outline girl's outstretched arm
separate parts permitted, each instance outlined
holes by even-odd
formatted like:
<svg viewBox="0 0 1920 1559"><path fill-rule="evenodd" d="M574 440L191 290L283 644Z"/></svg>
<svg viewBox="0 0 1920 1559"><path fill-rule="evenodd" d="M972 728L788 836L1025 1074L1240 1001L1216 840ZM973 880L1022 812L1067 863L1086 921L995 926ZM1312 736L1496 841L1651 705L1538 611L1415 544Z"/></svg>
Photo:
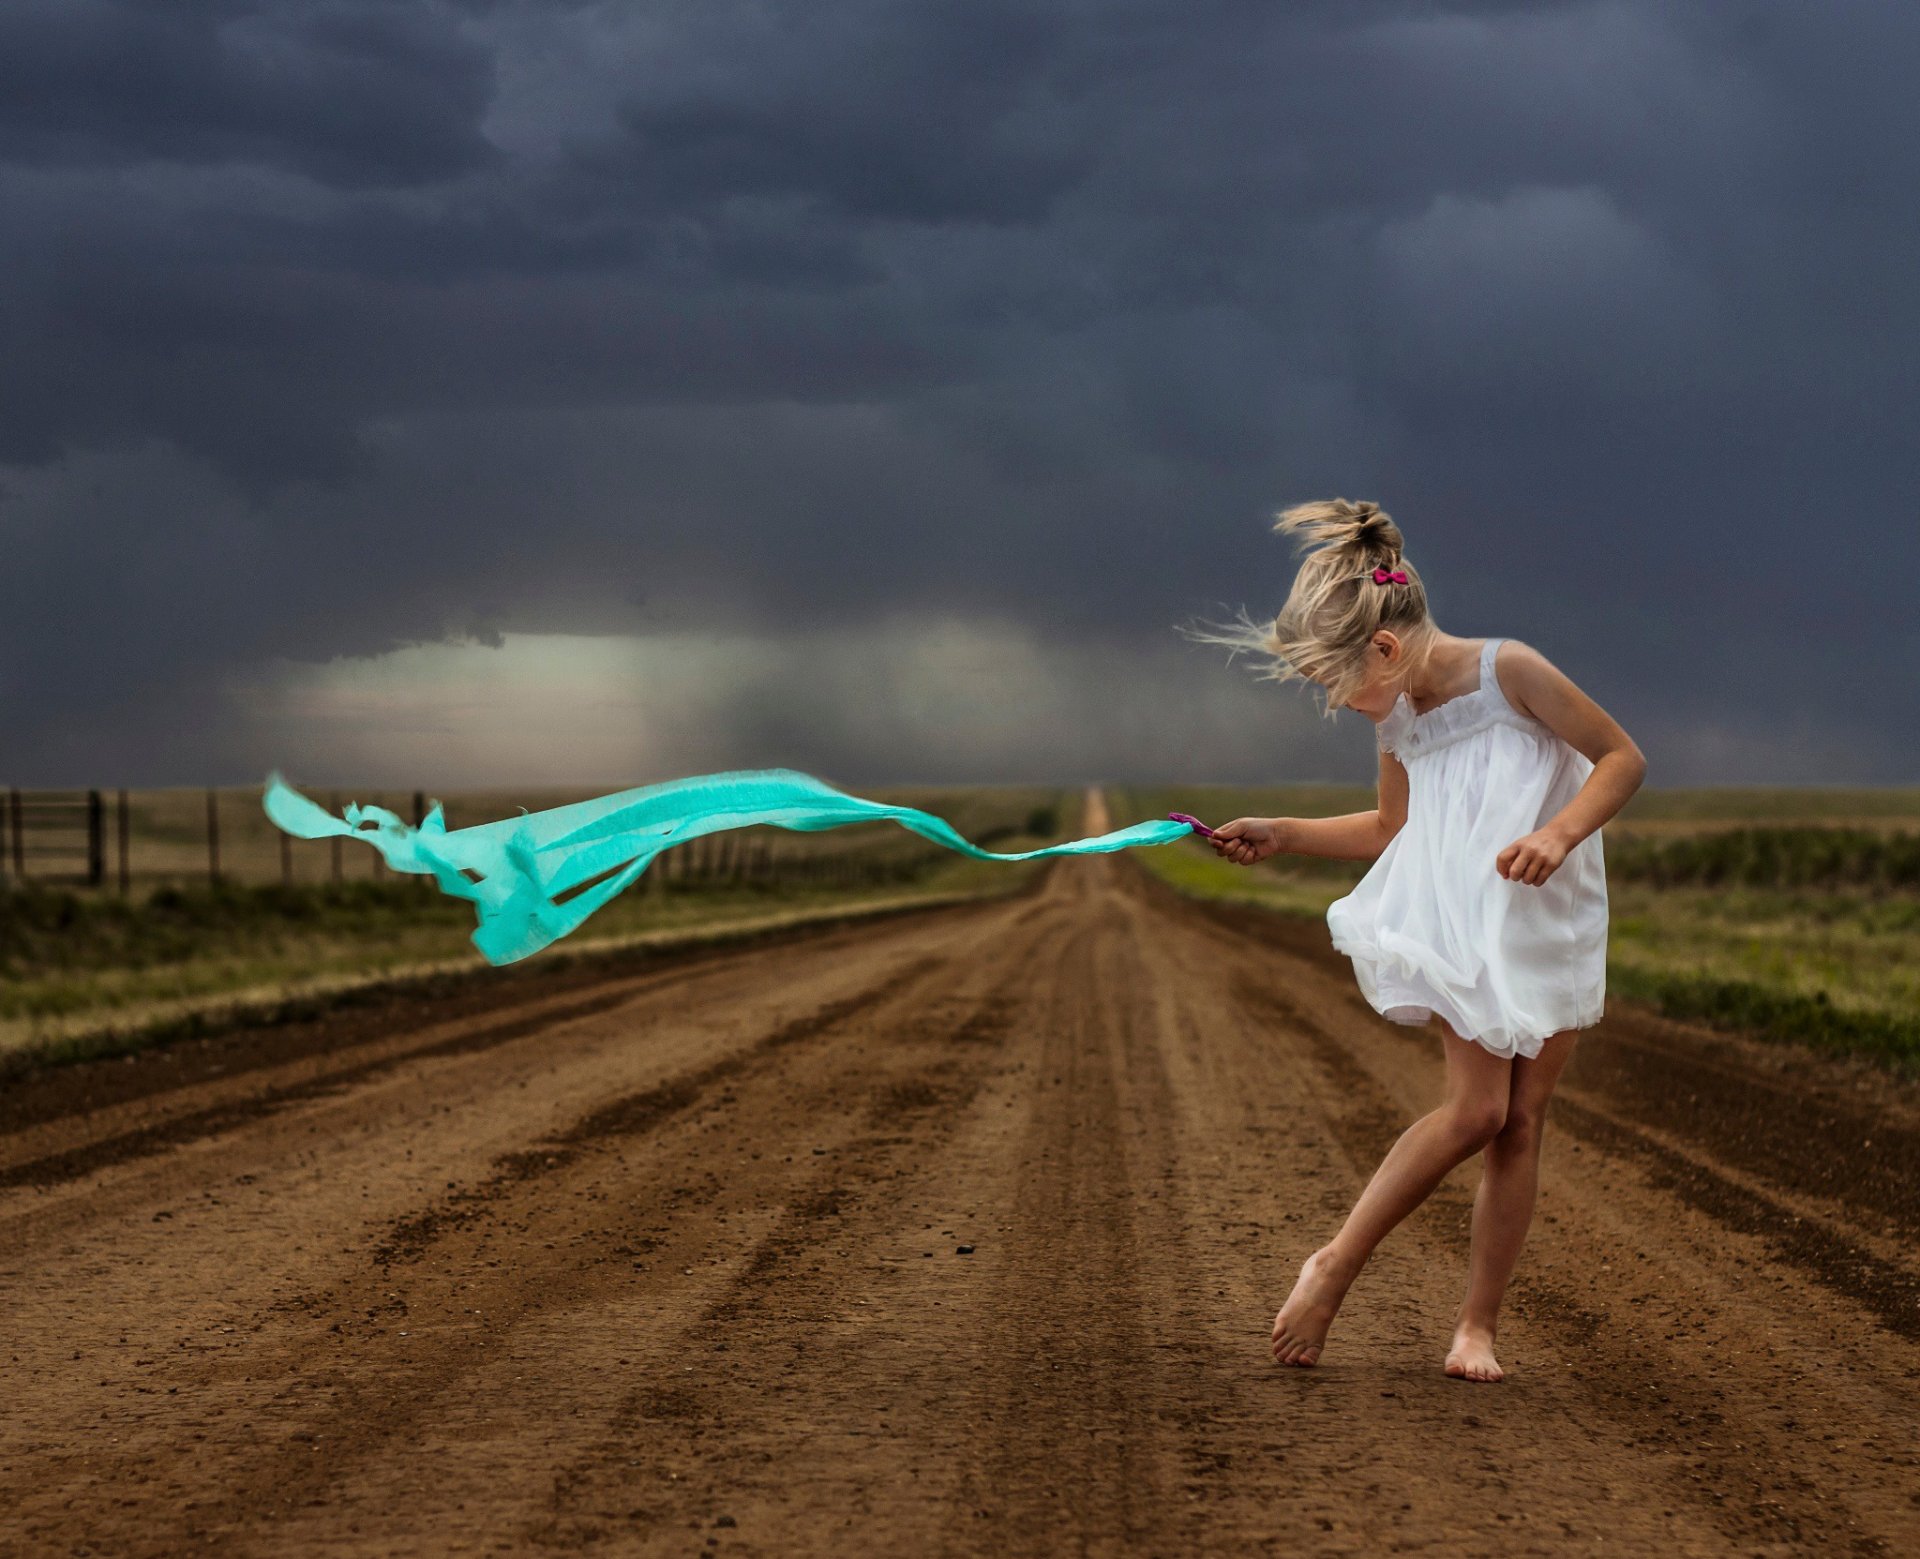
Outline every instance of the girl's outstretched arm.
<svg viewBox="0 0 1920 1559"><path fill-rule="evenodd" d="M1537 885L1551 876L1574 847L1618 813L1643 782L1648 767L1643 752L1613 718L1537 650L1517 640L1497 650L1494 669L1502 692L1514 709L1538 719L1595 765L1579 792L1537 831L1508 845L1496 859L1496 871L1511 880Z"/></svg>
<svg viewBox="0 0 1920 1559"><path fill-rule="evenodd" d="M1290 853L1338 859L1375 859L1407 820L1409 783L1405 768L1395 755L1383 750L1379 753L1378 804L1374 811L1323 818L1274 818L1280 848Z"/></svg>
<svg viewBox="0 0 1920 1559"><path fill-rule="evenodd" d="M1220 827L1210 841L1218 855L1237 864L1250 864L1282 852L1337 859L1375 859L1406 821L1409 785L1404 766L1390 752L1380 751L1379 800L1376 810L1330 817L1312 818L1279 817L1267 819L1241 818Z"/></svg>

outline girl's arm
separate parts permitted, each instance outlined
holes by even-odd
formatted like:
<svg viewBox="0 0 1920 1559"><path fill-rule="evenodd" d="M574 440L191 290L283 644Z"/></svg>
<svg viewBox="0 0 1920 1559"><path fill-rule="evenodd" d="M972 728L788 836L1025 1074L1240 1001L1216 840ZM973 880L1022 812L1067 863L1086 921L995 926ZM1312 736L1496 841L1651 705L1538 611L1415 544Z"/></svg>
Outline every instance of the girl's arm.
<svg viewBox="0 0 1920 1559"><path fill-rule="evenodd" d="M1237 864L1249 865L1281 852L1340 859L1374 859L1406 822L1409 787L1406 772L1399 760L1383 749L1380 754L1379 805L1372 811L1325 818L1241 818L1220 827L1210 841L1217 854Z"/></svg>
<svg viewBox="0 0 1920 1559"><path fill-rule="evenodd" d="M1595 765L1578 793L1537 831L1507 846L1496 859L1496 871L1511 880L1535 884L1545 881L1574 847L1615 816L1642 783L1648 767L1643 753L1617 722L1537 650L1516 640L1496 651L1494 671L1503 693L1514 708L1541 721Z"/></svg>
<svg viewBox="0 0 1920 1559"><path fill-rule="evenodd" d="M1379 753L1378 805L1375 810L1332 817L1272 819L1278 850L1303 855L1340 859L1375 859L1406 821L1410 785L1403 764L1384 748Z"/></svg>

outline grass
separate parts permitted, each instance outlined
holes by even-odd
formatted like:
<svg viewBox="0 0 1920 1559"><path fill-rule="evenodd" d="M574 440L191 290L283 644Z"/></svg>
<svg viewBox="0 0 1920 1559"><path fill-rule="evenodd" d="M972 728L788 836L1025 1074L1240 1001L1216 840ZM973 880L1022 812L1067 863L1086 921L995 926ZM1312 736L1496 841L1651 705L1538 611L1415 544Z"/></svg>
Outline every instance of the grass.
<svg viewBox="0 0 1920 1559"><path fill-rule="evenodd" d="M1839 826L1740 826L1674 836L1627 836L1609 839L1609 878L1670 886L1897 890L1905 892L1920 890L1920 833Z"/></svg>
<svg viewBox="0 0 1920 1559"><path fill-rule="evenodd" d="M0 1049L0 1084L39 1068L133 1053L240 1027L258 1028L323 1017L343 1008L381 1000L401 984L418 1000L453 994L479 979L506 982L588 962L630 957L640 947L661 950L745 941L803 923L837 922L931 905L959 902L1015 891L1032 866L1020 862L1001 874L994 884L971 891L920 891L876 897L858 893L821 895L821 902L743 917L714 916L698 924L595 938L575 938L539 954L537 963L496 969L474 958L396 965L369 965L339 977L303 976L274 985L228 988L177 1004L150 1004L114 1020L61 1032L45 1033Z"/></svg>
<svg viewBox="0 0 1920 1559"><path fill-rule="evenodd" d="M1920 791L1866 793L1884 804L1862 808L1889 831L1853 827L1830 810L1857 792L1724 792L1650 797L1642 812L1689 830L1643 833L1616 821L1603 835L1609 871L1608 993L1645 1002L1664 1014L1872 1061L1908 1077L1920 1076L1920 882L1914 874L1920 839L1904 826L1920 823ZM1139 853L1143 864L1183 892L1319 919L1370 864L1281 857L1254 868L1231 867L1198 843ZM1216 824L1240 815L1313 815L1370 808L1371 792L1330 787L1281 787L1263 791L1186 787L1116 793L1116 817L1154 816L1181 809ZM1737 815L1750 805L1770 821L1757 825Z"/></svg>
<svg viewBox="0 0 1920 1559"><path fill-rule="evenodd" d="M1632 827L1648 824L1682 824L1700 828L1765 823L1862 823L1874 821L1920 825L1920 789L1896 787L1715 787L1707 788L1648 788L1631 798L1616 821Z"/></svg>

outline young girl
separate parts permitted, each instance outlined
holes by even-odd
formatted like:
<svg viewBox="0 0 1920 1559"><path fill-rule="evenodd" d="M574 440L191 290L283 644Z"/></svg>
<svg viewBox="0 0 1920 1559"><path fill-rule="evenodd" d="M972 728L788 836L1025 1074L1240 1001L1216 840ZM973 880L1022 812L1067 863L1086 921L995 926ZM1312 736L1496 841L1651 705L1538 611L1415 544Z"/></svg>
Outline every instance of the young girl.
<svg viewBox="0 0 1920 1559"><path fill-rule="evenodd" d="M1247 866L1280 852L1374 861L1358 886L1326 912L1334 946L1349 956L1366 1001L1396 1023L1441 1023L1446 1098L1395 1142L1334 1238L1308 1257L1272 1328L1273 1358L1290 1366L1316 1364L1345 1293L1379 1242L1465 1158L1480 1152L1484 1164L1472 1215L1468 1286L1444 1365L1447 1375L1481 1382L1503 1378L1493 1350L1498 1309L1530 1222L1546 1104L1578 1036L1602 1016L1608 907L1600 832L1645 778L1644 755L1614 720L1535 649L1511 639L1460 639L1437 627L1397 526L1377 505L1336 499L1288 508L1275 526L1311 549L1270 632L1251 624L1225 641L1271 654L1271 679L1305 678L1326 689L1326 714L1351 707L1375 722L1379 761L1377 809L1331 818L1240 818L1218 829L1211 844L1224 859Z"/></svg>

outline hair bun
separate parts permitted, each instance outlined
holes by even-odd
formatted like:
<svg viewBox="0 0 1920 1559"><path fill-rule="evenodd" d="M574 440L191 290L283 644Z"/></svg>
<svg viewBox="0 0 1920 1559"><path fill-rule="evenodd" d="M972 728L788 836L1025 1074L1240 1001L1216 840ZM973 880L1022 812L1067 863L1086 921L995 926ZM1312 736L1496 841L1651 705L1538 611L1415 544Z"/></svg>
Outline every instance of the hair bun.
<svg viewBox="0 0 1920 1559"><path fill-rule="evenodd" d="M1370 539L1376 537L1389 527L1391 522L1375 501L1364 501L1350 505L1349 516L1353 524L1353 534L1358 539Z"/></svg>
<svg viewBox="0 0 1920 1559"><path fill-rule="evenodd" d="M1276 532L1295 535L1302 549L1320 548L1340 555L1343 566L1384 564L1393 567L1403 559L1404 537L1389 515L1374 501L1351 501L1342 497L1294 505L1281 512L1275 525Z"/></svg>
<svg viewBox="0 0 1920 1559"><path fill-rule="evenodd" d="M1358 551L1367 559L1390 563L1398 559L1404 543L1402 535L1387 513L1374 501L1349 502L1342 499L1336 501L1344 506L1349 530L1349 546Z"/></svg>

